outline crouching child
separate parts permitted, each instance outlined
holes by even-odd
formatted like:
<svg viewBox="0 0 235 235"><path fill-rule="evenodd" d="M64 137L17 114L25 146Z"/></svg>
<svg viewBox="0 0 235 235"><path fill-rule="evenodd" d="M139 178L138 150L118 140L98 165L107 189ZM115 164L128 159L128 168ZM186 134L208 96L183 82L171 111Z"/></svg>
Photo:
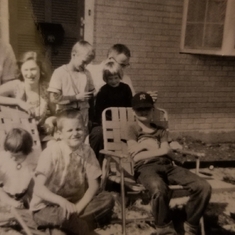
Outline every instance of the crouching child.
<svg viewBox="0 0 235 235"><path fill-rule="evenodd" d="M30 207L33 212L33 217L38 226L42 228L55 227L67 234L87 234L98 226L103 222L109 222L114 204L112 196L104 191L98 194L101 171L99 164L93 151L88 145L84 144L84 139L86 135L86 131L82 116L78 110L67 110L60 112L57 116L57 126L60 136L60 140L49 146L43 151L39 158L38 164L35 173L35 184L32 201Z"/></svg>
<svg viewBox="0 0 235 235"><path fill-rule="evenodd" d="M160 235L166 234L171 235L175 235L177 234L173 226L169 205L171 192L168 185L181 185L189 191L190 198L185 208L187 221L184 224L185 235L196 235L199 227L199 221L208 205L211 194L211 187L205 180L185 169L174 164L169 156L171 150L168 143L168 132L162 127L155 125L152 120L154 109L154 104L150 95L144 92L140 92L135 95L132 100L132 106L137 122L129 126L128 129L127 143L129 152L135 163L135 175L138 182L142 184L149 192L151 196L151 202L152 212L155 219L157 234Z"/></svg>

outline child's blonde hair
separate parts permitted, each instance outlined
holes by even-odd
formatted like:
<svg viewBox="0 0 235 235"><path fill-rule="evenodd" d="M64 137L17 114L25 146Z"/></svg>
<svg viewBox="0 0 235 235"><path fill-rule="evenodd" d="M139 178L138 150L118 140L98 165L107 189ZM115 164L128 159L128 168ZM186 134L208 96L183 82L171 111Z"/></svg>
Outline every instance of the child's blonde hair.
<svg viewBox="0 0 235 235"><path fill-rule="evenodd" d="M121 80L123 76L123 71L120 65L117 63L113 61L110 61L106 63L103 68L103 80L107 83L109 77L114 75L118 75Z"/></svg>
<svg viewBox="0 0 235 235"><path fill-rule="evenodd" d="M20 128L12 128L7 134L4 143L4 150L12 153L16 153L21 152L26 155L28 155L32 150L33 145L33 141L32 137L29 132L24 129Z"/></svg>
<svg viewBox="0 0 235 235"><path fill-rule="evenodd" d="M74 44L74 45L71 52L71 56L75 55L73 54L78 54L78 55L85 51L87 52L87 62L91 62L95 57L95 51L91 44L89 42L82 40Z"/></svg>
<svg viewBox="0 0 235 235"><path fill-rule="evenodd" d="M67 109L65 110L64 110L58 113L56 116L57 119L56 124L58 130L62 130L63 126L63 120L66 119L78 119L82 126L83 126L84 130L86 130L86 127L85 127L82 115L80 111L76 109Z"/></svg>

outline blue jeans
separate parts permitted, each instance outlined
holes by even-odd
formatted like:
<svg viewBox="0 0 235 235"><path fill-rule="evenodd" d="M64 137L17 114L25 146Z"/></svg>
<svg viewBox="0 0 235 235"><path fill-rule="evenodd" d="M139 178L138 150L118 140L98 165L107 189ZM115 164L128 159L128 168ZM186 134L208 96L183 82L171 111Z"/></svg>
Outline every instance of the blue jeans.
<svg viewBox="0 0 235 235"><path fill-rule="evenodd" d="M188 192L190 197L188 202L185 208L187 219L187 221L190 225L197 226L199 225L199 221L205 210L209 202L211 194L211 187L207 181L201 178L195 174L184 168L177 166L173 165L171 160L167 157L160 157L155 160L148 163L142 165L137 163L138 166L135 172L137 180L148 190L151 196L151 202L152 210L157 226L163 226L167 224L171 221L171 215L169 206L169 202L171 198L171 192L168 185L182 185Z"/></svg>
<svg viewBox="0 0 235 235"><path fill-rule="evenodd" d="M113 206L114 206L114 202L113 198L111 194L106 192L102 192L94 197L92 201L91 201L80 215L72 214L69 219L66 219L62 208L57 205L50 205L40 210L33 213L33 217L39 228L58 228L63 231L67 234L72 235L89 235L90 231L109 222L111 218Z"/></svg>

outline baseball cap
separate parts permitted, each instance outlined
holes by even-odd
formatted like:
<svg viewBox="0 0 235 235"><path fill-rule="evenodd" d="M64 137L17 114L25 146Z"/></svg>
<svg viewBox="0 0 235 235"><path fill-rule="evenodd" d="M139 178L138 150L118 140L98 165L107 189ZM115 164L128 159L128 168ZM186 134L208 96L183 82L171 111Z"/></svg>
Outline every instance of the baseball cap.
<svg viewBox="0 0 235 235"><path fill-rule="evenodd" d="M147 93L145 92L140 92L136 94L135 94L133 98L132 99L132 107L133 109L144 108L153 108L154 104L152 97Z"/></svg>

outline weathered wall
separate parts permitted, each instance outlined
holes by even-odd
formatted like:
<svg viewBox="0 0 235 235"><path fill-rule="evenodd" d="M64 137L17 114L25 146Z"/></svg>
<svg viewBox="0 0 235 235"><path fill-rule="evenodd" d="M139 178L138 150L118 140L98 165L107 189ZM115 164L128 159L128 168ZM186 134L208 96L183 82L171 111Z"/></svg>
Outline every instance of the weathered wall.
<svg viewBox="0 0 235 235"><path fill-rule="evenodd" d="M131 76L134 86L137 91L144 90L158 90L159 97L158 102L159 107L167 109L169 113L170 123L170 129L173 131L200 131L204 132L208 131L225 132L235 130L235 58L200 55L180 54L179 51L183 6L183 1L175 0L168 1L162 0L98 0L95 6L95 26L94 39L97 55L97 61L101 61L106 56L108 48L115 43L125 43L132 51L131 65L127 72Z"/></svg>

